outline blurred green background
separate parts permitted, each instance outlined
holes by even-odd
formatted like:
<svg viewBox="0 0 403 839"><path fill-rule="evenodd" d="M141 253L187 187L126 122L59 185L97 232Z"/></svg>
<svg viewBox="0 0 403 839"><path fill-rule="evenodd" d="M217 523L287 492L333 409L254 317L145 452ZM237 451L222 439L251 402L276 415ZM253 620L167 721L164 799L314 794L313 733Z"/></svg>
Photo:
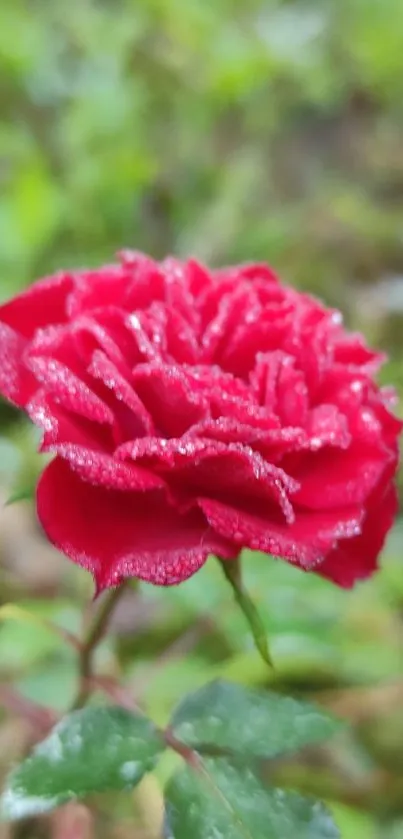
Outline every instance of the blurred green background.
<svg viewBox="0 0 403 839"><path fill-rule="evenodd" d="M213 265L245 260L268 260L288 282L318 294L344 312L347 323L389 352L391 360L382 376L403 388L403 0L33 0L2 0L0 14L0 300L37 278L61 267L91 265L110 260L120 247L135 247L161 257L168 253L197 256ZM248 557L248 577L270 633L276 671L269 675L254 653L246 628L212 560L196 579L170 592L145 587L128 595L116 617L115 632L100 651L99 667L128 681L131 690L162 720L177 697L219 672L250 684L268 684L312 696L341 712L352 724L344 740L283 769L291 781L330 800L344 839L402 839L403 828L403 525L397 524L376 578L349 593L263 557ZM92 591L87 576L59 557L40 537L29 502L0 510L0 601L21 603L36 613L79 632L82 608ZM75 656L42 627L6 620L0 624L0 683L13 679L25 696L59 710L65 708L76 686ZM29 488L38 469L33 433L2 405L0 415L0 495ZM95 802L96 836L118 838L156 835L136 802ZM26 731L7 713L0 724L1 772L24 746ZM0 838L55 835L58 827L45 821L12 832L0 827Z"/></svg>

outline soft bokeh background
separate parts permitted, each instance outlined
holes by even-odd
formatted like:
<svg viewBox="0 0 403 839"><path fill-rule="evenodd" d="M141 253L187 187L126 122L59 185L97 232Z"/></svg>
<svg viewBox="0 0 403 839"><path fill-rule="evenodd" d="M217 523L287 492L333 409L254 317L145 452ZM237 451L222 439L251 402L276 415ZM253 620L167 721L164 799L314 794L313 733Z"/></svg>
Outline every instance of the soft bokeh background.
<svg viewBox="0 0 403 839"><path fill-rule="evenodd" d="M341 308L348 323L391 354L385 377L403 388L403 0L51 0L4 0L0 7L0 300L41 276L61 267L91 265L108 260L123 246L143 249L159 257L168 253L194 255L215 265L240 260L267 260L290 282L319 294L329 303ZM344 839L401 839L403 832L403 526L398 524L385 552L378 577L349 593L262 557L249 557L247 579L267 625L277 670L269 674L253 650L249 634L213 561L191 582L168 592L145 587L129 595L116 616L115 631L99 652L101 671L126 679L132 692L161 721L179 696L219 673L252 685L274 684L280 689L306 694L338 710L352 724L344 739L283 769L290 782L330 800ZM80 631L82 609L91 592L90 580L47 546L38 530L29 501L0 510L0 603L15 602L70 629ZM24 696L57 709L65 709L75 689L76 663L73 653L39 624L4 619L0 626L0 682L14 681ZM93 802L98 821L93 829L84 810L79 837L155 837L160 793L150 784L135 801L125 796ZM8 408L0 405L0 495L29 490L38 468L33 434ZM4 770L35 733L9 712L0 721L0 772ZM1 831L0 836L68 838L58 820Z"/></svg>

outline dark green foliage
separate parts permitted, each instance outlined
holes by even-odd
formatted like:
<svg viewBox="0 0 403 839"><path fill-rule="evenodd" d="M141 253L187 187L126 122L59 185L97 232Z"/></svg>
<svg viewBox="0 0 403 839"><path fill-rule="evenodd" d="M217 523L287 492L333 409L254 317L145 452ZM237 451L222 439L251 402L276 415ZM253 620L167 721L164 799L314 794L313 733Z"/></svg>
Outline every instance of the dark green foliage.
<svg viewBox="0 0 403 839"><path fill-rule="evenodd" d="M235 685L214 682L195 695L186 698L175 714L168 735L159 734L149 720L118 707L86 708L64 717L47 738L9 775L0 802L0 816L12 821L45 813L72 799L79 799L93 793L133 788L154 765L168 744L186 761L186 766L169 780L166 790L166 822L169 835L176 839L192 836L196 839L260 839L292 839L297 833L303 839L337 839L338 833L330 816L321 805L280 789L267 787L259 776L256 759L275 756L330 735L335 725L315 708L282 697L249 691ZM221 758L213 759L202 757L197 748L206 743L232 751L236 764ZM229 714L225 721L224 707Z"/></svg>
<svg viewBox="0 0 403 839"><path fill-rule="evenodd" d="M295 794L264 786L256 773L247 767L236 767L224 760L207 759L197 774L188 767L176 775L168 785L167 795L166 834L169 839L247 839L323 839L339 839L339 834L329 814L323 806Z"/></svg>
<svg viewBox="0 0 403 839"><path fill-rule="evenodd" d="M0 803L0 815L7 820L14 820L47 812L71 799L81 798L95 792L126 789L135 786L147 771L153 768L159 755L164 748L163 741L147 718L134 715L120 707L105 708L88 708L74 712L63 719L45 740L36 747L31 755L9 775Z"/></svg>
<svg viewBox="0 0 403 839"><path fill-rule="evenodd" d="M176 737L193 748L210 747L227 750L243 759L270 758L289 752L294 752L309 744L328 739L338 730L339 724L312 705L270 692L250 690L228 682L218 681L209 684L192 695L185 697L173 715L171 726Z"/></svg>

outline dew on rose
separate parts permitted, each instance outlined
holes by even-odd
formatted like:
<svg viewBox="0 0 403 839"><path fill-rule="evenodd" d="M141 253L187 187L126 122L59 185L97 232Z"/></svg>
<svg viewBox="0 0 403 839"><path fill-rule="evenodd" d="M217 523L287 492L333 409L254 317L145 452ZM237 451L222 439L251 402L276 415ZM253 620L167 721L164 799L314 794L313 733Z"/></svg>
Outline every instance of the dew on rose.
<svg viewBox="0 0 403 839"><path fill-rule="evenodd" d="M117 265L42 280L0 308L0 392L26 412L45 434L42 449L55 455L39 482L37 500L39 518L50 540L73 560L94 573L98 590L133 576L161 585L176 584L194 574L212 553L231 561L245 548L275 554L306 570L312 569L341 586L350 586L373 573L397 508L395 481L401 424L391 412L392 394L377 386L374 375L383 358L366 346L364 339L343 329L341 313L329 310L317 300L281 284L266 265L245 265L213 272L191 260L181 263L171 259L158 263L138 253L123 252ZM79 337L83 328L91 331L91 341ZM114 319L109 319L109 302L113 303Z"/></svg>

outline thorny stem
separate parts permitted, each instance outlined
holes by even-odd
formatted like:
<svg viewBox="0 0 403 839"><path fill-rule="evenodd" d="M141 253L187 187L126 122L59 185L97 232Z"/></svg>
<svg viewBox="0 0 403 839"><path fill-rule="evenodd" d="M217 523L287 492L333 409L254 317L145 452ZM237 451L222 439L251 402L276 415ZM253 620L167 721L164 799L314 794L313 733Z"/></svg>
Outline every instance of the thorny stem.
<svg viewBox="0 0 403 839"><path fill-rule="evenodd" d="M80 647L79 658L79 671L80 683L78 693L73 703L71 710L75 710L81 708L86 702L92 692L93 662L94 655L97 647L104 635L113 611L118 601L125 590L125 583L109 591L105 596L88 630Z"/></svg>

